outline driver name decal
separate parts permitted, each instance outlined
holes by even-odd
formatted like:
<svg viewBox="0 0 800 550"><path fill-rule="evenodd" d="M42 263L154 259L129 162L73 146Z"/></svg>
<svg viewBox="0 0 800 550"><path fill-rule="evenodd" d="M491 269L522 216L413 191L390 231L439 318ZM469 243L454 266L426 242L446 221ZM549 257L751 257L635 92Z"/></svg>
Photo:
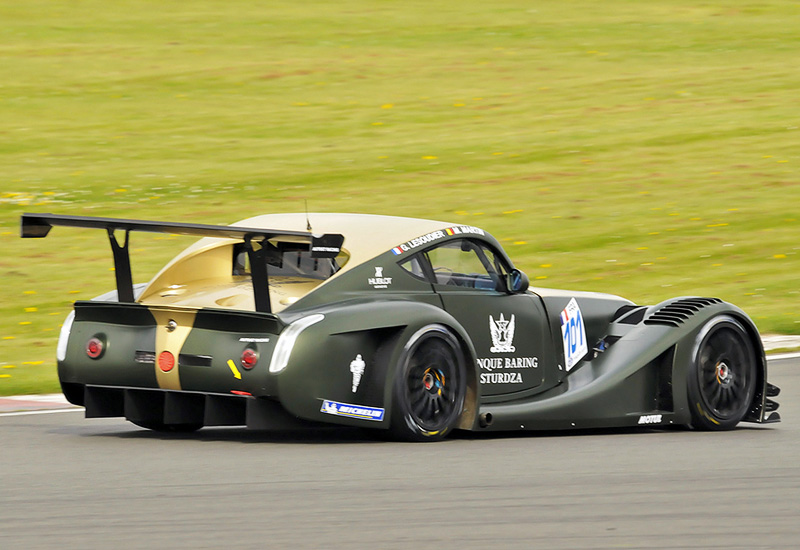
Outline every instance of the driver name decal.
<svg viewBox="0 0 800 550"><path fill-rule="evenodd" d="M392 251L395 255L399 255L414 249L418 247L438 240L447 236L476 234L477 235L486 235L482 229L470 226L454 226L443 230L438 230L421 236L393 248Z"/></svg>
<svg viewBox="0 0 800 550"><path fill-rule="evenodd" d="M575 298L572 298L560 315L562 337L566 366L567 373L588 353L588 348L582 314Z"/></svg>

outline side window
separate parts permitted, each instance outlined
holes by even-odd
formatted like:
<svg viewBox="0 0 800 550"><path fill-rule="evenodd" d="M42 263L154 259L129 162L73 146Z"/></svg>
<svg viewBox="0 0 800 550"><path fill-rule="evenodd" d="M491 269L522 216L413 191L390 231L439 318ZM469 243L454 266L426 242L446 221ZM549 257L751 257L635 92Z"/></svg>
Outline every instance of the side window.
<svg viewBox="0 0 800 550"><path fill-rule="evenodd" d="M426 276L423 266L422 261L424 258L419 255L415 255L400 264L400 266L416 278L419 279L430 282Z"/></svg>
<svg viewBox="0 0 800 550"><path fill-rule="evenodd" d="M425 253L431 269L434 284L460 287L491 291L500 291L504 289L502 280L503 268L499 260L488 248L477 242L465 239L461 240L450 241Z"/></svg>

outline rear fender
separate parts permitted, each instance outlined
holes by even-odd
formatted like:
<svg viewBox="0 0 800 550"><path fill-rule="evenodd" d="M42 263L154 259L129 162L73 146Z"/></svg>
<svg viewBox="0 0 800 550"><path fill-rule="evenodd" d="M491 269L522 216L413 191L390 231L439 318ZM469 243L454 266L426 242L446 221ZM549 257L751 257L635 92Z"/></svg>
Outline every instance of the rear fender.
<svg viewBox="0 0 800 550"><path fill-rule="evenodd" d="M461 344L467 363L468 383L468 402L465 406L465 415L474 414L478 397L475 352L465 331L458 322L442 309L432 305L408 301L389 301L363 302L316 309L312 313L321 313L325 318L303 331L296 341L286 368L273 376L274 391L285 408L298 417L329 422L334 419L321 411L324 400L382 409L386 412L379 421L338 417L337 423L363 426L388 428L392 405L392 385L398 360L406 341L419 329L430 324L441 324L450 329ZM354 373L362 360L365 370L358 380Z"/></svg>

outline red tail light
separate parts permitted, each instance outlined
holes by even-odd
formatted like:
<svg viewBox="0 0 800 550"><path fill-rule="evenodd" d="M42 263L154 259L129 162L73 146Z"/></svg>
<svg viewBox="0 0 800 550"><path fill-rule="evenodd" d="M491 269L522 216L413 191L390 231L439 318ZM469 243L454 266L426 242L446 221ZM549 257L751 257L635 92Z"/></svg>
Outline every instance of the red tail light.
<svg viewBox="0 0 800 550"><path fill-rule="evenodd" d="M86 345L85 349L88 356L93 359L99 359L103 354L105 346L103 340L95 336L89 339Z"/></svg>
<svg viewBox="0 0 800 550"><path fill-rule="evenodd" d="M246 348L243 352L241 358L241 363L242 367L248 370L252 369L257 364L258 358L258 353L254 350L250 348Z"/></svg>

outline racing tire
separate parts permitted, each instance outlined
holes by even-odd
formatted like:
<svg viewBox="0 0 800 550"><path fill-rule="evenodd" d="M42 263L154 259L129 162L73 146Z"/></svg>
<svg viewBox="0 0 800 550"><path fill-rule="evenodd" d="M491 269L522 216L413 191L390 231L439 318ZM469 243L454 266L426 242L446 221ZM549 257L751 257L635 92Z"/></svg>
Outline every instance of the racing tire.
<svg viewBox="0 0 800 550"><path fill-rule="evenodd" d="M393 402L390 433L395 438L408 441L438 441L445 437L456 424L463 410L466 391L466 363L461 346L452 332L442 325L429 325L416 332L405 345L400 356L393 385Z"/></svg>
<svg viewBox="0 0 800 550"><path fill-rule="evenodd" d="M139 421L129 420L134 424L143 428L158 432L167 433L189 433L194 432L202 428L203 424L190 423L184 424L170 424L154 421Z"/></svg>
<svg viewBox="0 0 800 550"><path fill-rule="evenodd" d="M752 340L740 322L730 316L724 315L712 319L705 325L700 333L693 360L687 374L687 389L691 418L691 426L697 429L715 431L730 430L738 424L748 411L754 398L757 376L757 358Z"/></svg>

